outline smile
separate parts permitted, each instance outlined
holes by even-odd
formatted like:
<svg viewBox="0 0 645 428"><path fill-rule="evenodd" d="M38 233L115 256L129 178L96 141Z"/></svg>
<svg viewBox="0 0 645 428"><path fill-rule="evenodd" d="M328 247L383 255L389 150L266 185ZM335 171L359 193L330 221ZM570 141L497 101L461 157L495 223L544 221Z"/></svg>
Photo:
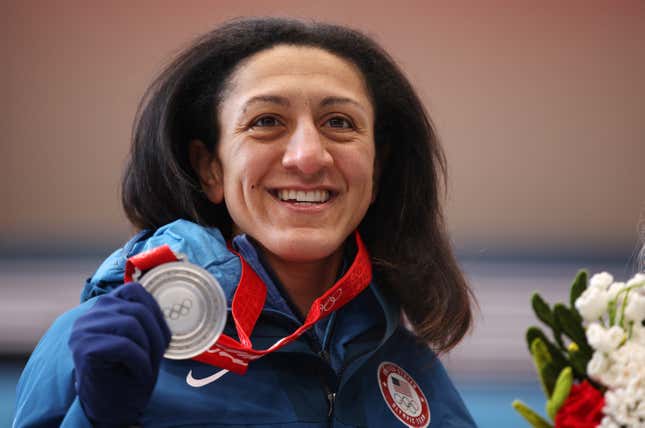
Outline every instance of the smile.
<svg viewBox="0 0 645 428"><path fill-rule="evenodd" d="M313 190L278 189L270 190L271 194L282 202L286 202L304 204L322 204L328 202L333 196L331 192L325 189Z"/></svg>

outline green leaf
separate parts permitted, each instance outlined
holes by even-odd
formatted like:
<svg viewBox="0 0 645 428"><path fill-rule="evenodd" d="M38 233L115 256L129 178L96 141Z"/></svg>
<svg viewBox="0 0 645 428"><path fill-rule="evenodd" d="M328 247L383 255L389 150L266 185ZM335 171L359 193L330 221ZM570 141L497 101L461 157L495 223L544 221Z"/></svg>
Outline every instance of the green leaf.
<svg viewBox="0 0 645 428"><path fill-rule="evenodd" d="M540 371L540 378L545 394L546 398L549 399L552 397L559 372L553 363L547 363Z"/></svg>
<svg viewBox="0 0 645 428"><path fill-rule="evenodd" d="M588 275L586 270L580 270L577 274L571 286L570 293L570 304L571 308L575 308L575 302L586 289L587 287L587 277Z"/></svg>
<svg viewBox="0 0 645 428"><path fill-rule="evenodd" d="M553 364L558 372L568 365L570 364L561 350L547 338L544 332L540 328L535 326L532 326L527 329L526 335L526 339L529 350L531 353L531 343L537 338L541 339L546 345L552 358Z"/></svg>
<svg viewBox="0 0 645 428"><path fill-rule="evenodd" d="M536 338L531 344L531 353L533 357L536 366L539 370L546 364L551 362L552 358L548 350L548 348L542 339Z"/></svg>
<svg viewBox="0 0 645 428"><path fill-rule="evenodd" d="M557 319L554 315L547 302L543 299L539 293L535 292L532 296L531 301L532 307L536 315L540 320L551 328L555 340L560 349L564 350L565 348L562 338L562 332Z"/></svg>
<svg viewBox="0 0 645 428"><path fill-rule="evenodd" d="M554 421L555 416L564 403L570 392L573 381L572 367L567 367L561 371L557 379L552 396L547 402L546 407L547 415Z"/></svg>
<svg viewBox="0 0 645 428"><path fill-rule="evenodd" d="M531 301L533 309L537 317L544 323L551 327L555 326L554 325L554 318L550 308L548 304L542 298L539 293L535 292L532 297Z"/></svg>
<svg viewBox="0 0 645 428"><path fill-rule="evenodd" d="M552 425L520 400L514 400L512 404L513 408L534 428L553 428L553 425Z"/></svg>
<svg viewBox="0 0 645 428"><path fill-rule="evenodd" d="M559 324L559 323L558 319L554 316L554 325L552 329L553 334L557 344L558 345L560 350L564 351L567 349L566 348L562 339L562 330Z"/></svg>
<svg viewBox="0 0 645 428"><path fill-rule="evenodd" d="M586 355L580 350L574 351L569 349L569 360L574 371L576 379L581 381L587 379L586 371L587 365L592 356Z"/></svg>
<svg viewBox="0 0 645 428"><path fill-rule="evenodd" d="M531 354L544 392L547 398L550 398L554 388L556 379L559 373L552 362L553 361L547 346L540 338L536 338L531 345Z"/></svg>
<svg viewBox="0 0 645 428"><path fill-rule="evenodd" d="M568 308L563 304L556 304L553 311L563 331L571 340L575 342L584 354L590 353L591 355L592 351L587 341L585 331L578 317Z"/></svg>
<svg viewBox="0 0 645 428"><path fill-rule="evenodd" d="M544 333L539 327L535 326L532 326L527 329L525 336L526 337L526 341L529 353L531 353L531 346L533 342L536 338L540 338L544 341L548 340L545 335Z"/></svg>

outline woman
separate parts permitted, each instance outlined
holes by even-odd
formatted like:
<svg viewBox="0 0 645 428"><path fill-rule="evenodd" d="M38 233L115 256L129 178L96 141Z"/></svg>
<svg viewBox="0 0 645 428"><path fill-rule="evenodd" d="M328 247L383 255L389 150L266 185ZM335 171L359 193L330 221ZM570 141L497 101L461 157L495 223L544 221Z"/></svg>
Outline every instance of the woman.
<svg viewBox="0 0 645 428"><path fill-rule="evenodd" d="M471 326L470 292L458 268L447 239L438 196L445 168L444 156L419 99L397 66L377 44L358 32L337 26L273 18L236 20L219 27L190 46L157 78L145 96L136 122L132 150L123 181L122 203L131 222L142 231L106 260L84 287L81 305L58 319L41 341L27 365L19 383L15 426L123 426L139 424L146 426L402 426L475 426L434 352L443 353L456 345ZM161 358L171 337L158 304L138 283L123 285L126 258L165 243L219 279L230 305L245 281L240 271L248 264L266 286L266 299L249 338L254 349L265 349L296 331L302 336L260 358L242 362L244 369L226 366L216 346L194 360L173 361ZM244 341L230 313L225 334ZM241 307L254 307L254 298L237 298Z"/></svg>

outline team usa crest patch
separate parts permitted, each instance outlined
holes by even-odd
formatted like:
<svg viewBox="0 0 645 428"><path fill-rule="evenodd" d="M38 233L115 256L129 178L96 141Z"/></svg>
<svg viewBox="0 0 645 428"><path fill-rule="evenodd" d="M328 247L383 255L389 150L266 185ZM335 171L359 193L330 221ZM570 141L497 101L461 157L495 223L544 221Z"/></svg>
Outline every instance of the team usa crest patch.
<svg viewBox="0 0 645 428"><path fill-rule="evenodd" d="M430 414L428 402L424 394L418 385L409 374L396 364L389 362L382 362L379 366L377 374L380 390L389 408L400 421L406 426L412 428L424 428L428 426L430 422Z"/></svg>

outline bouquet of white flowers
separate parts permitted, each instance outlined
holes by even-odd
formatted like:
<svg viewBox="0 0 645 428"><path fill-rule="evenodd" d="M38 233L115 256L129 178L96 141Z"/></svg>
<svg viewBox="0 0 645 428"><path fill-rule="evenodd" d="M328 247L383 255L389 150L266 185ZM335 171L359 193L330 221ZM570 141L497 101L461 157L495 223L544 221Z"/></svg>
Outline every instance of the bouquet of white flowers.
<svg viewBox="0 0 645 428"><path fill-rule="evenodd" d="M554 425L516 399L512 405L533 427L580 428L622 428L645 427L645 274L637 274L627 282L615 282L613 277L605 272L592 276L588 285L586 272L582 271L576 277L571 287L570 305L556 304L552 309L536 292L532 298L532 306L538 318L551 328L553 340L549 339L539 327L530 327L525 336L547 399L546 412Z"/></svg>

